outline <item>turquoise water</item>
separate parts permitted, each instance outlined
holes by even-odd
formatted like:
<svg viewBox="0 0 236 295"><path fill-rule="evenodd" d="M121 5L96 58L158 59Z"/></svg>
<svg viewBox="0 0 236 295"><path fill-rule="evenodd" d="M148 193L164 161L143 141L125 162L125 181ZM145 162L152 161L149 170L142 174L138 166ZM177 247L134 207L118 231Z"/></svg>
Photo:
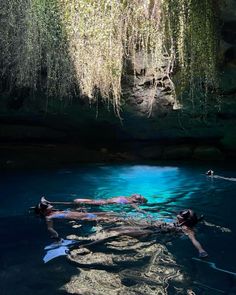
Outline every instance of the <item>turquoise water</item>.
<svg viewBox="0 0 236 295"><path fill-rule="evenodd" d="M235 212L236 204L235 194L236 182L228 180L210 178L204 175L205 171L215 167L183 165L176 164L167 166L141 165L101 165L97 164L70 168L17 171L9 171L1 174L0 180L1 186L0 226L1 244L0 262L1 266L0 275L1 295L20 294L67 294L59 288L64 285L76 271L64 258L60 258L51 264L44 265L42 261L43 247L50 242L44 223L36 218L28 215L28 208L36 204L42 195L53 201L71 201L75 198L107 198L120 195L125 196L135 193L143 194L148 200L148 204L142 207L155 218L172 218L180 209L191 208L196 211L199 215L204 214L206 220L216 226L198 225L197 237L209 253L208 261L215 262L218 267L236 273L236 256L235 252L236 244L235 234L236 230ZM195 261L192 259L197 253L188 240L179 238L168 248L187 270L192 281L203 285L203 294L219 294L207 292L209 286L223 292L232 292L224 294L235 294L232 290L235 286L235 277L212 269L208 264ZM224 168L217 168L216 174L228 177L236 177L236 170L228 167ZM60 222L54 227L64 236L73 232L70 226L64 222ZM114 207L110 206L103 209L125 212L129 214L137 214L127 207ZM230 232L223 231L220 227L229 228Z"/></svg>

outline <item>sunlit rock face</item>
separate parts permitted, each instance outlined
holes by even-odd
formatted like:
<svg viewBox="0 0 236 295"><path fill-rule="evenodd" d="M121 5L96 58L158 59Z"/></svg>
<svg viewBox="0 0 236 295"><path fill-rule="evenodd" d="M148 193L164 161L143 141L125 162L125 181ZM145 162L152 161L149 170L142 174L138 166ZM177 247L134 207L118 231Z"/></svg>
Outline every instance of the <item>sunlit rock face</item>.
<svg viewBox="0 0 236 295"><path fill-rule="evenodd" d="M140 51L136 56L136 60L132 62L127 60L126 73L123 80L122 94L126 101L125 110L130 113L137 117L143 117L145 118L157 115L165 115L167 112L181 108L180 104L174 95L174 88L169 77L165 73L165 71L168 66L168 62L164 61L160 71L158 73L152 68L147 66L144 60L144 57Z"/></svg>
<svg viewBox="0 0 236 295"><path fill-rule="evenodd" d="M71 278L70 282L63 288L70 294L89 294L93 295L104 294L118 295L119 294L166 294L174 294L177 287L179 294L186 294L188 288L190 288L186 274L176 262L173 256L167 251L166 247L155 242L155 240L149 241L141 241L135 238L123 236L112 240L104 244L94 248L89 251L80 251L83 249L74 249L69 256L69 261L78 267L79 273Z"/></svg>
<svg viewBox="0 0 236 295"><path fill-rule="evenodd" d="M122 80L122 93L124 100L121 105L120 118L115 115L113 106L101 101L93 103L78 98L68 102L53 99L47 100L43 95L39 93L32 97L30 89L25 88L12 92L10 98L6 93L2 93L0 104L0 138L4 141L33 141L77 143L81 144L88 143L98 152L86 158L101 159L107 161L151 160L168 159L207 159L218 160L236 156L236 135L235 131L236 117L236 28L235 1L227 0L221 12L222 24L220 35L220 83L218 91L212 90L211 96L205 100L201 98L197 103L191 100L186 94L181 97L174 98L172 86L169 79L161 74L154 77L152 69L143 66L142 54L137 55L137 59L134 63L127 61L126 72ZM173 76L173 81L178 84L177 76ZM220 100L215 99L218 92Z"/></svg>

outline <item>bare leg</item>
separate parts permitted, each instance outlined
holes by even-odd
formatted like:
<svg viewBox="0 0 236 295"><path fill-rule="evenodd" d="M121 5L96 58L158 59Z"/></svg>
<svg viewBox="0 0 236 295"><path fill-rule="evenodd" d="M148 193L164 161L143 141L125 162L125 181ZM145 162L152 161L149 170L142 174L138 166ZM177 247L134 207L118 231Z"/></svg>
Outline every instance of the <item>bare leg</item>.
<svg viewBox="0 0 236 295"><path fill-rule="evenodd" d="M75 205L74 202L59 202L55 201L57 202L51 202L50 200L49 204L51 204L55 205L53 204L58 205Z"/></svg>
<svg viewBox="0 0 236 295"><path fill-rule="evenodd" d="M75 199L74 202L75 205L87 204L90 205L103 205L107 204L107 201L105 200L100 200L84 199Z"/></svg>
<svg viewBox="0 0 236 295"><path fill-rule="evenodd" d="M41 198L41 202L43 203L61 205L59 204L66 205L72 205L75 203L73 202L56 202L58 201L54 202L48 201L44 196Z"/></svg>

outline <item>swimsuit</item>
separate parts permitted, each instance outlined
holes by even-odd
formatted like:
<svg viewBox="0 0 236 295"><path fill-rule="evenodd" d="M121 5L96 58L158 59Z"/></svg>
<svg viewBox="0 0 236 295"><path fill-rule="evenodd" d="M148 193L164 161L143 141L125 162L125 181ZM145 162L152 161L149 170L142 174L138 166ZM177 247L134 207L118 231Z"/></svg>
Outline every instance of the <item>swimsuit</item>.
<svg viewBox="0 0 236 295"><path fill-rule="evenodd" d="M92 219L97 217L97 215L92 213L88 213L86 216L87 218Z"/></svg>
<svg viewBox="0 0 236 295"><path fill-rule="evenodd" d="M54 213L46 217L48 219L66 219L67 217L67 213Z"/></svg>
<svg viewBox="0 0 236 295"><path fill-rule="evenodd" d="M68 214L64 213L59 213L61 214L56 214L51 217L53 218L62 219L66 218L66 215Z"/></svg>
<svg viewBox="0 0 236 295"><path fill-rule="evenodd" d="M129 202L126 198L122 197L120 197L117 201L118 204L128 204Z"/></svg>

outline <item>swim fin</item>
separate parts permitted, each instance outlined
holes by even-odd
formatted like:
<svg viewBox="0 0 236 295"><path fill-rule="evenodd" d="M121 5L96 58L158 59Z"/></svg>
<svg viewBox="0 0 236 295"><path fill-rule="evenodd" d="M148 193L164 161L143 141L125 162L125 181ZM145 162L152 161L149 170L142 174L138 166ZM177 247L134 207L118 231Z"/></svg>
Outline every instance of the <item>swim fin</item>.
<svg viewBox="0 0 236 295"><path fill-rule="evenodd" d="M78 241L74 240L62 239L61 241L57 242L55 242L49 245L44 247L44 250L49 250L57 248L64 246L68 246L67 247L72 245L76 243L78 243Z"/></svg>
<svg viewBox="0 0 236 295"><path fill-rule="evenodd" d="M47 251L46 255L43 258L44 263L46 263L51 260L55 258L60 256L64 256L68 254L69 250L68 247L63 246L58 248L57 248Z"/></svg>
<svg viewBox="0 0 236 295"><path fill-rule="evenodd" d="M71 246L79 242L75 240L62 240L61 242L57 243L53 243L45 247L45 248L43 249L47 251L44 257L43 258L44 263L46 263L50 261L55 258L62 256L66 256L69 252Z"/></svg>

